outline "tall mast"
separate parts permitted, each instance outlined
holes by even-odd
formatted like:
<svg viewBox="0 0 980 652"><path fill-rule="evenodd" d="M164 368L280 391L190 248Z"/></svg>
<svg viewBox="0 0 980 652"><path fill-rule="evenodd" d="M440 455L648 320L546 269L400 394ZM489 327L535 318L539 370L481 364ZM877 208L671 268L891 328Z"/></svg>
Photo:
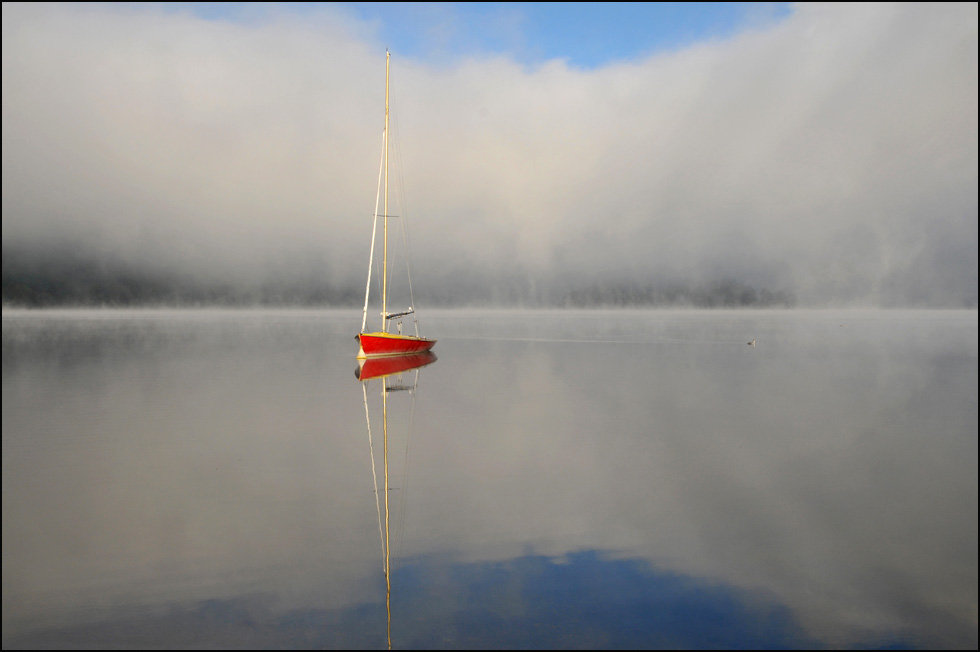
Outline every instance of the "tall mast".
<svg viewBox="0 0 980 652"><path fill-rule="evenodd" d="M385 106L384 172L385 190L384 198L383 265L382 315L382 331L386 333L388 329L387 310L386 306L387 298L387 235L388 213L388 149L389 109L389 84L390 52L386 50L386 73Z"/></svg>

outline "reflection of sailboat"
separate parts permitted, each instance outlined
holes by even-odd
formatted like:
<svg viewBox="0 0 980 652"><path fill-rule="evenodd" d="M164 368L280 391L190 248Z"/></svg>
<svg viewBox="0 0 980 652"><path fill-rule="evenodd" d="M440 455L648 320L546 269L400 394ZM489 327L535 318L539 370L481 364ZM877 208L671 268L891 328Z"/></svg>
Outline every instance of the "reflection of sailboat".
<svg viewBox="0 0 980 652"><path fill-rule="evenodd" d="M411 435L420 369L436 361L435 355L428 351L418 354L366 359L361 360L355 374L361 381L375 490L383 568L386 586L387 632L388 647L391 648L391 601L390 509L389 436L388 407L389 392L406 391L411 395L411 409L406 440L406 448ZM384 498L384 517L382 522L381 508L373 444L368 397L368 386L374 379L381 382L383 438ZM414 371L414 381L410 384L403 383L403 375ZM402 477L403 490L408 478ZM402 470L404 476L407 471L407 467ZM404 501L405 490L401 494Z"/></svg>
<svg viewBox="0 0 980 652"><path fill-rule="evenodd" d="M356 377L363 381L399 373L423 367L434 362L437 358L430 350L420 353L370 358L359 358L359 367L355 372Z"/></svg>
<svg viewBox="0 0 980 652"><path fill-rule="evenodd" d="M367 319L375 241L378 218L377 201L374 216L374 223L369 261L369 267L362 322L359 334L355 336L360 345L358 358L407 354L430 350L437 341L419 336L418 320L415 316L414 299L412 295L410 274L406 274L411 303L406 310L388 313L388 283L389 279L388 264L388 185L389 167L388 162L389 140L389 85L390 53L386 53L385 122L383 137L383 149L381 165L384 181L383 242L382 283L381 294L382 304L381 309L382 325L379 331L367 332ZM415 336L402 334L402 318L412 314L415 328ZM389 333L389 320L396 320L397 333ZM378 196L380 197L381 174L379 170L379 189ZM406 268L408 259L406 250Z"/></svg>

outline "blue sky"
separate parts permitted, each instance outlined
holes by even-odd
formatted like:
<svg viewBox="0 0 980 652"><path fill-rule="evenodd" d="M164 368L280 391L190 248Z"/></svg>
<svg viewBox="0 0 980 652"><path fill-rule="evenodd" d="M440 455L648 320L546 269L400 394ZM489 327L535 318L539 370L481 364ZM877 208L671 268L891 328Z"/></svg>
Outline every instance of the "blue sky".
<svg viewBox="0 0 980 652"><path fill-rule="evenodd" d="M763 16L784 14L788 9L763 4L741 3L435 3L425 4L343 3L361 18L380 21L382 37L407 55L426 57L444 53L459 55L490 52L507 53L528 64L554 58L567 59L571 65L589 68L620 60L631 59L666 49L674 49L700 40L726 37ZM438 29L448 25L447 33Z"/></svg>
<svg viewBox="0 0 980 652"><path fill-rule="evenodd" d="M573 3L537 2L409 3L353 2L348 3L281 3L273 6L244 3L172 3L170 9L188 10L197 15L211 19L251 21L272 12L307 14L323 9L324 4L331 4L359 20L374 24L379 39L400 56L432 61L451 60L462 56L496 54L509 55L528 66L559 57L575 67L590 68L687 46L700 41L727 38L741 30L765 25L790 14L790 3L655 3L587 2Z"/></svg>

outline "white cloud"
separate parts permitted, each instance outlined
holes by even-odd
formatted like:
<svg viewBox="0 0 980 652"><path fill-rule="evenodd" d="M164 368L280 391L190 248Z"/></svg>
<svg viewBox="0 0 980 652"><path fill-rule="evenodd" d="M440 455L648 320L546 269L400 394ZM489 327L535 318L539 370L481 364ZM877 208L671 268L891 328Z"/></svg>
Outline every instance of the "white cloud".
<svg viewBox="0 0 980 652"><path fill-rule="evenodd" d="M487 278L511 264L538 274L707 279L721 274L795 290L803 301L875 301L886 287L898 298L934 293L954 302L977 296L977 5L833 5L799 5L790 17L774 25L642 60L582 71L556 60L531 69L500 56L469 58L437 69L393 54L394 96L418 274L435 278L446 265L465 263ZM3 4L3 236L5 245L59 228L101 233L113 247L139 257L154 254L168 264L219 264L238 271L295 251L320 252L341 273L361 276L375 189L383 103L383 46L372 42L372 27L327 10L239 23L141 9Z"/></svg>

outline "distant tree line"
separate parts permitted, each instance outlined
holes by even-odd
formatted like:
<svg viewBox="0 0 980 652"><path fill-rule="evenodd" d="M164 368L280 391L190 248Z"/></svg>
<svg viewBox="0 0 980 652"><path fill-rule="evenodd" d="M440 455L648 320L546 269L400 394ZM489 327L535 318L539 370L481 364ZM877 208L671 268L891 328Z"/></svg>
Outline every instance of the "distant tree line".
<svg viewBox="0 0 980 652"><path fill-rule="evenodd" d="M766 288L756 288L732 278L699 285L679 283L612 283L594 284L587 287L570 290L563 301L565 305L578 307L601 306L615 307L636 306L686 306L704 308L792 307L797 303L793 294L785 290L773 290Z"/></svg>
<svg viewBox="0 0 980 652"><path fill-rule="evenodd" d="M310 271L256 281L209 279L81 255L30 255L4 247L2 271L2 301L4 306L39 308L43 307L214 306L318 306L355 307L363 302L363 286L335 284ZM569 286L555 281L531 282L527 277L520 275L509 278L488 279L477 276L441 280L416 295L422 305L437 306L472 305L478 304L535 307L687 307L710 308L793 307L796 299L788 291L757 288L733 279L697 285L680 282L660 283L653 281L580 281Z"/></svg>
<svg viewBox="0 0 980 652"><path fill-rule="evenodd" d="M2 279L2 301L4 306L19 307L87 307L92 306L115 307L142 306L314 306L318 305L355 306L363 297L363 290L334 287L327 282L312 282L307 279L282 277L255 282L222 281L195 277L171 271L150 270L119 262L109 262L74 256L60 258L44 257L32 260L5 250L3 254Z"/></svg>

